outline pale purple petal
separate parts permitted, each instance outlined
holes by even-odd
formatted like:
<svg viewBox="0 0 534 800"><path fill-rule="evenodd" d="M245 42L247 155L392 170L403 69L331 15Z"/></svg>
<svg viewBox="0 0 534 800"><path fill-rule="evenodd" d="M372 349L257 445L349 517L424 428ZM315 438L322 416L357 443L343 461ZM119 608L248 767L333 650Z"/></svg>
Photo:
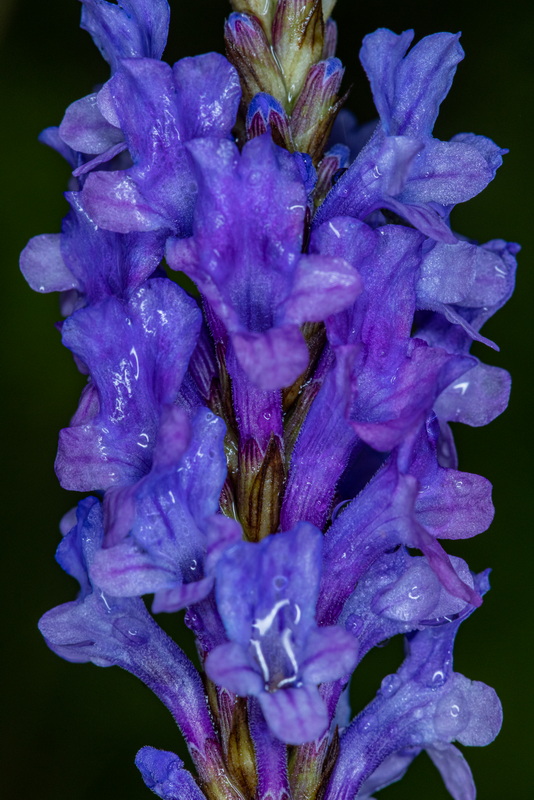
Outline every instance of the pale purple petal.
<svg viewBox="0 0 534 800"><path fill-rule="evenodd" d="M210 652L205 664L206 673L213 682L238 695L250 695L257 696L264 690L263 682L254 663L245 649L239 643L230 642L219 646Z"/></svg>
<svg viewBox="0 0 534 800"><path fill-rule="evenodd" d="M469 719L466 726L457 737L458 741L462 744L470 746L485 746L491 743L499 733L502 723L503 712L501 703L494 689L479 681L472 681L465 693L467 700ZM446 707L440 708L440 713L448 720L448 715L455 712L447 701ZM445 721L441 720L439 724L443 725Z"/></svg>
<svg viewBox="0 0 534 800"><path fill-rule="evenodd" d="M429 746L425 750L441 774L446 787L453 800L476 800L476 790L471 770L462 753L451 744L447 745Z"/></svg>
<svg viewBox="0 0 534 800"><path fill-rule="evenodd" d="M22 252L20 258L20 267L23 275L33 290L41 292L67 291L71 289L81 289L80 285L75 276L66 265L61 253L60 244L60 234L44 234L35 237L30 240Z"/></svg>
<svg viewBox="0 0 534 800"><path fill-rule="evenodd" d="M161 57L167 40L170 10L167 0L121 0L120 5L104 0L82 0L83 6L81 21L81 27L89 32L104 57L114 71L119 67L121 59L146 56L157 59Z"/></svg>
<svg viewBox="0 0 534 800"><path fill-rule="evenodd" d="M135 764L140 771L145 783L156 795L164 800L206 800L205 796L199 788L193 777L184 767L183 763L174 753L160 750L146 745L138 751L135 760Z"/></svg>
<svg viewBox="0 0 534 800"><path fill-rule="evenodd" d="M148 553L140 551L133 543L125 542L112 547L100 550L96 555L91 571L91 579L106 592L118 597L133 597L157 591L161 587L174 582L174 573L171 569L166 570L154 564Z"/></svg>
<svg viewBox="0 0 534 800"><path fill-rule="evenodd" d="M417 284L417 302L419 308L434 308L437 303L455 303L463 305L462 301L467 295L475 280L476 274L476 263L478 248L474 245L462 241L452 245L436 242L422 260L420 273Z"/></svg>
<svg viewBox="0 0 534 800"><path fill-rule="evenodd" d="M301 666L302 676L306 683L319 684L348 676L356 665L358 650L355 639L340 626L329 626L314 629L309 635Z"/></svg>
<svg viewBox="0 0 534 800"><path fill-rule="evenodd" d="M298 745L318 738L325 732L329 722L326 706L315 686L303 686L303 687L270 693L262 692L257 696L270 729L277 738L288 744Z"/></svg>
<svg viewBox="0 0 534 800"><path fill-rule="evenodd" d="M290 324L273 328L264 333L234 333L231 338L238 362L253 384L266 391L272 390L291 385L305 369L308 363L309 357L308 349L302 334L297 326Z"/></svg>
<svg viewBox="0 0 534 800"><path fill-rule="evenodd" d="M434 409L439 418L445 421L460 422L476 427L486 425L498 416L507 408L511 389L511 376L507 371L500 368L480 363L462 375L441 393L434 404Z"/></svg>
<svg viewBox="0 0 534 800"><path fill-rule="evenodd" d="M201 137L227 137L234 124L241 95L239 78L235 69L225 57L218 53L212 52L197 57L180 59L173 67L174 80L177 91L177 103L181 111L180 123L183 136L186 141Z"/></svg>
<svg viewBox="0 0 534 800"><path fill-rule="evenodd" d="M92 93L71 104L67 109L59 128L59 134L62 140L74 150L88 154L98 154L123 141L123 135L120 129L112 125L103 117L97 102L97 93Z"/></svg>
<svg viewBox="0 0 534 800"><path fill-rule="evenodd" d="M440 33L425 37L415 45L404 59L405 54L413 38L413 31L406 31L398 36L387 29L380 29L374 33L366 36L360 54L360 58L370 80L376 107L387 132L408 135L430 134L442 101L448 93L459 61L463 59L463 51L458 42L459 35Z"/></svg>
<svg viewBox="0 0 534 800"><path fill-rule="evenodd" d="M411 166L409 179L399 196L399 201L406 204L435 202L443 206L464 202L479 194L495 176L495 169L493 163L489 163L480 148L476 146L476 136L474 141L464 142L457 141L443 142L433 139L425 143L424 149L414 160Z"/></svg>
<svg viewBox="0 0 534 800"><path fill-rule="evenodd" d="M353 267L342 259L326 259L317 255L310 255L301 257L298 263L290 296L277 311L277 315L286 322L300 324L306 321L320 321L333 314L337 313L352 304L362 290L361 278Z"/></svg>

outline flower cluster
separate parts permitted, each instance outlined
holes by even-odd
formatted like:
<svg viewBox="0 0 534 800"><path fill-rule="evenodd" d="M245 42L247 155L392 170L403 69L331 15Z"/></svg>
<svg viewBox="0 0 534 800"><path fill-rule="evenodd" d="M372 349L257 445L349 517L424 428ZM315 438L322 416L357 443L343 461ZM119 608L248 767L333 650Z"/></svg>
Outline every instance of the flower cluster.
<svg viewBox="0 0 534 800"><path fill-rule="evenodd" d="M449 557L439 540L469 538L486 530L492 521L491 485L483 477L459 471L450 422L484 426L506 408L510 376L469 354L473 339L495 347L479 330L512 293L517 246L497 239L481 245L454 233L449 220L454 206L475 196L492 180L505 152L485 137L462 133L445 143L432 136L433 125L463 53L456 34L438 33L411 46L413 34L379 30L364 39L361 55L380 119L361 128L341 106L342 65L335 56L336 29L329 0L235 0L225 31L228 58L213 52L169 65L161 61L170 17L167 0L83 0L82 21L111 67L110 78L99 90L71 104L60 125L40 135L72 165L68 212L60 233L36 236L22 252L21 268L32 289L61 292L61 338L88 379L70 426L61 431L55 469L64 488L91 494L63 519L57 561L81 583L79 597L44 614L39 626L50 648L69 661L121 666L143 680L170 710L182 731L197 771L197 783L174 754L144 746L135 760L146 784L163 800L350 800L367 797L402 776L420 750L428 751L454 800L474 800L471 769L452 741L478 746L490 743L501 726L501 708L494 690L452 671L452 649L456 630L489 590L488 571L475 575L461 558ZM405 637L406 657L396 673L385 677L374 700L351 720L347 683L366 652L399 633ZM197 639L200 671L159 627L152 614L182 610ZM150 614L142 597L153 594Z"/></svg>

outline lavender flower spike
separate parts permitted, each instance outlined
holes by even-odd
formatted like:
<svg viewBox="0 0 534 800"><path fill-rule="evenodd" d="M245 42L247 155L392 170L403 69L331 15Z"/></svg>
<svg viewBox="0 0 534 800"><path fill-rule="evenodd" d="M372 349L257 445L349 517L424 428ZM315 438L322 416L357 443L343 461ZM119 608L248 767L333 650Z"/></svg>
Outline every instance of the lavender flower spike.
<svg viewBox="0 0 534 800"><path fill-rule="evenodd" d="M82 20L112 71L102 88L69 106L59 127L47 129L41 138L63 154L73 169L61 233L33 237L21 255L21 269L32 289L62 292L62 339L87 381L73 418L60 433L55 470L64 489L95 493L64 518L57 560L81 584L78 597L43 614L39 626L49 648L68 661L120 666L140 678L170 711L182 732L196 775L173 752L145 745L134 760L148 789L165 800L371 800L381 788L401 779L420 751L428 752L453 800L475 800L475 778L455 742L483 747L498 734L503 713L494 689L452 671L453 643L459 625L483 602L490 570L475 574L460 556L449 556L443 543L479 535L490 526L494 512L489 481L460 469L449 421L484 426L506 408L511 383L507 371L482 363L469 352L473 341L497 348L481 328L512 293L518 245L495 239L481 245L452 230L449 213L490 183L506 152L484 137L465 132L444 143L432 137L437 114L463 55L456 33L428 35L410 49L414 33L378 30L364 39L361 54L380 120L360 127L348 111L333 124L344 99L331 0L234 0L225 31L227 57L213 52L167 64L161 58L169 27L167 0L82 0ZM349 683L369 651L394 637L404 637L406 658L394 674L376 677L377 696L365 709L350 709ZM196 640L199 670L157 623L153 615L181 611Z"/></svg>

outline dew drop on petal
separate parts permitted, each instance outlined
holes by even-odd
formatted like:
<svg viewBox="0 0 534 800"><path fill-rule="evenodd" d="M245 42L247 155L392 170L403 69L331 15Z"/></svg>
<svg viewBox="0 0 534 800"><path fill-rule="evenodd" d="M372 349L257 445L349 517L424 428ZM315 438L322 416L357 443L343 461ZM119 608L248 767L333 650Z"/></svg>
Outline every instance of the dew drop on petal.
<svg viewBox="0 0 534 800"><path fill-rule="evenodd" d="M402 682L398 675L394 674L390 674L385 677L382 681L380 689L380 692L383 696L388 697L393 696L398 690L401 686Z"/></svg>
<svg viewBox="0 0 534 800"><path fill-rule="evenodd" d="M438 703L434 716L434 727L439 736L451 740L467 726L470 718L470 714L467 702L462 692L454 690L445 695Z"/></svg>
<svg viewBox="0 0 534 800"><path fill-rule="evenodd" d="M286 577L282 575L278 575L273 578L273 585L275 589L280 590L284 588L287 584L287 582L288 582Z"/></svg>
<svg viewBox="0 0 534 800"><path fill-rule="evenodd" d="M149 639L149 634L143 622L132 617L125 616L117 618L113 623L113 635L118 641L127 645L141 646L147 643Z"/></svg>
<svg viewBox="0 0 534 800"><path fill-rule="evenodd" d="M350 614L345 623L346 630L350 633L355 636L359 635L363 629L364 625L364 620L359 616L355 614Z"/></svg>

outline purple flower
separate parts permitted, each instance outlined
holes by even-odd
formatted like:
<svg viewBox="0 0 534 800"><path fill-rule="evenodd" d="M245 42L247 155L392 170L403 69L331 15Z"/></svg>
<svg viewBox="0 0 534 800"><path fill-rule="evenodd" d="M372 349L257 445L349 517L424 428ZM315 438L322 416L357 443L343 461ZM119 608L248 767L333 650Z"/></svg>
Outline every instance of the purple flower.
<svg viewBox="0 0 534 800"><path fill-rule="evenodd" d="M119 5L101 0L83 0L81 27L90 33L95 43L110 66L113 73L117 71L125 58L160 58L166 43L169 23L169 8L167 0L125 0ZM104 165L126 149L124 137L116 120L106 107L108 87L105 83L103 88L72 103L67 109L56 136L50 133L55 130L50 128L45 141L60 152L66 144L73 156L74 175L78 177L95 168Z"/></svg>
<svg viewBox="0 0 534 800"><path fill-rule="evenodd" d="M65 659L75 662L91 661L100 666L110 666L115 664L134 671L140 667L138 656L144 652L152 637L156 635L157 627L139 598L117 599L107 595L91 582L88 571L101 544L103 536L102 509L96 498L87 498L78 505L76 524L65 536L58 548L56 557L61 567L80 583L80 592L76 600L53 609L43 616L39 624L48 645Z"/></svg>
<svg viewBox="0 0 534 800"><path fill-rule="evenodd" d="M469 770L463 768L462 759L447 747L454 739L465 745L483 746L492 741L498 733L502 722L502 709L494 690L477 681L472 682L463 676L452 671L452 646L457 629L464 616L456 621L415 633L410 639L407 657L397 673L386 677L376 698L353 722L342 738L340 756L325 794L326 800L343 800L351 798L383 762L399 751L414 750L430 747L442 769L446 780L453 782L453 771L456 770L456 780L466 785L466 792L472 791L472 780ZM487 580L484 575L479 581L481 591L487 590Z"/></svg>
<svg viewBox="0 0 534 800"><path fill-rule="evenodd" d="M402 544L422 550L443 586L450 594L474 605L480 605L479 595L457 573L437 538L468 538L486 530L493 518L493 506L491 500L491 485L482 477L439 466L437 459L439 429L434 418L419 435L406 464L398 451L393 451L382 467L356 498L341 512L327 532L325 538L325 565L318 608L318 619L322 622L336 622L345 602L351 594L355 585L365 574L371 565L386 552Z"/></svg>
<svg viewBox="0 0 534 800"><path fill-rule="evenodd" d="M421 317L417 334L430 344L444 347L448 352L468 354L473 338L497 349L494 344L479 334L480 327L510 298L514 286L516 263L515 256L520 248L517 244L496 240L481 246L465 243L449 246L437 244L423 260L421 274L417 289L419 306L440 312ZM461 375L442 392L434 406L436 413L443 422L454 421L476 426L488 424L506 408L510 391L510 376L504 369L483 364L477 359L474 366ZM451 268L462 270L462 280L457 279L456 295L450 283Z"/></svg>
<svg viewBox="0 0 534 800"><path fill-rule="evenodd" d="M381 125L327 197L317 214L318 223L342 214L362 219L377 209L389 209L429 236L448 243L456 239L444 221L452 205L474 197L492 180L505 152L488 139L470 134L460 134L448 142L437 141L431 135L440 104L448 92L457 64L464 57L456 35L443 33L425 37L405 56L413 36L412 30L398 36L385 28L366 36L361 52L361 59L369 78Z"/></svg>
<svg viewBox="0 0 534 800"><path fill-rule="evenodd" d="M142 285L156 270L163 256L164 238L158 232L119 234L99 228L88 214L83 205L82 195L77 192L67 192L66 197L72 208L63 221L62 234L45 234L32 238L22 253L20 261L21 269L27 281L34 290L42 292L74 292L75 296L73 303L76 307L97 302L111 296L127 298L130 293Z"/></svg>
<svg viewBox="0 0 534 800"><path fill-rule="evenodd" d="M81 309L64 322L62 328L63 341L89 373L90 378L70 427L61 431L56 466L62 486L79 491L101 490L134 482L149 471L162 409L175 401L200 329L200 313L194 301L175 285L163 279L154 279L147 282L124 302L111 297L94 306Z"/></svg>
<svg viewBox="0 0 534 800"><path fill-rule="evenodd" d="M120 5L102 0L82 0L83 6L81 18L81 27L89 32L104 57L114 72L119 67L121 59L135 57L148 57L157 59L161 57L167 41L170 11L167 0L121 0Z"/></svg>
<svg viewBox="0 0 534 800"><path fill-rule="evenodd" d="M336 367L345 373L348 420L358 435L377 450L390 450L419 428L430 411L437 396L473 362L461 356L453 356L442 348L429 347L422 339L410 337L410 332L416 305L415 283L420 263L422 238L418 233L400 226L389 225L373 230L363 223L347 218L334 218L315 231L312 247L318 247L329 255L343 256L358 267L365 289L352 308L327 320L328 337L337 357Z"/></svg>
<svg viewBox="0 0 534 800"><path fill-rule="evenodd" d="M218 647L210 653L206 662L207 675L216 683L239 695L251 695L257 697L270 729L276 737L287 743L300 744L322 736L328 725L327 708L317 689L317 684L338 679L349 674L356 660L357 650L353 639L340 626L317 627L314 617L320 578L322 542L320 532L312 525L301 523L291 531L272 536L258 544L242 543L235 546L224 555L217 567L217 604L230 642ZM240 600L236 603L235 586L240 586Z"/></svg>
<svg viewBox="0 0 534 800"><path fill-rule="evenodd" d="M453 596L444 588L424 557L409 556L406 548L402 547L392 552L387 552L380 556L366 572L345 604L339 620L357 639L360 659L374 647L398 634L408 634L426 627L440 625L471 612L473 606L462 599ZM462 559L451 557L452 567L465 584L473 588L475 583L467 565Z"/></svg>
<svg viewBox="0 0 534 800"><path fill-rule="evenodd" d="M90 662L103 667L118 666L132 673L146 684L169 709L186 739L192 757L203 780L209 781L221 767L222 757L210 716L200 676L193 665L177 645L157 624L147 610L141 598L118 598L106 593L90 577L90 569L103 541L103 515L101 505L96 498L88 497L78 505L74 527L65 535L58 548L56 558L64 570L78 581L80 589L77 599L52 609L41 618L39 627L49 647L66 660L79 663ZM190 800L197 800L194 794Z"/></svg>
<svg viewBox="0 0 534 800"><path fill-rule="evenodd" d="M102 112L111 123L121 130L134 165L123 170L92 172L84 184L84 204L98 225L118 232L147 231L163 228L179 235L189 235L193 208L197 189L185 143L196 138L227 139L234 124L240 96L239 80L234 69L220 54L210 53L199 57L182 59L173 66L148 58L124 59L120 68L106 85L104 97L101 102Z"/></svg>
<svg viewBox="0 0 534 800"><path fill-rule="evenodd" d="M318 253L303 256L302 248L308 201L300 157L290 154L273 144L269 135L265 134L247 143L240 155L236 146L229 142L206 139L188 144L187 149L194 161L199 193L193 224L193 238L171 239L167 247L167 259L171 267L186 272L194 281L228 332L239 364L253 383L264 389L275 389L290 385L307 366L309 354L298 325L307 321L316 321L347 306L361 291L359 276L343 259L325 257Z"/></svg>
<svg viewBox="0 0 534 800"><path fill-rule="evenodd" d="M223 441L225 430L222 421L205 408L199 410L190 424L185 413L175 406L167 406L163 413L150 471L137 482L106 494L108 521L106 547L96 554L91 573L98 585L117 596L133 597L154 592L153 611L174 611L197 602L208 595L213 585L215 565L223 550L242 536L240 524L217 513L220 492L226 475Z"/></svg>

